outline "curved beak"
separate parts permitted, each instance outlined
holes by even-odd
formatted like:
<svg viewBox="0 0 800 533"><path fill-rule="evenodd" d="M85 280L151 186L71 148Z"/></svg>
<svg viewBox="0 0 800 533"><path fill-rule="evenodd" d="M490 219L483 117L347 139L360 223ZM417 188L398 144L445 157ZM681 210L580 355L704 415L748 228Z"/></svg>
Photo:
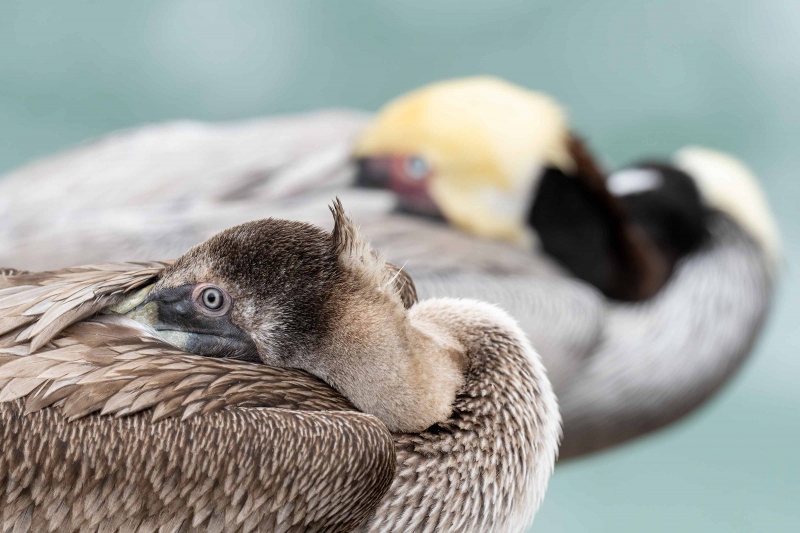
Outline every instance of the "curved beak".
<svg viewBox="0 0 800 533"><path fill-rule="evenodd" d="M257 362L261 361L255 344L250 336L231 321L230 313L220 316L207 316L197 310L191 298L194 285L184 285L177 287L167 288L157 291L149 291L139 304L123 314L136 321L149 326L156 331L157 335L168 343L195 355L236 359Z"/></svg>

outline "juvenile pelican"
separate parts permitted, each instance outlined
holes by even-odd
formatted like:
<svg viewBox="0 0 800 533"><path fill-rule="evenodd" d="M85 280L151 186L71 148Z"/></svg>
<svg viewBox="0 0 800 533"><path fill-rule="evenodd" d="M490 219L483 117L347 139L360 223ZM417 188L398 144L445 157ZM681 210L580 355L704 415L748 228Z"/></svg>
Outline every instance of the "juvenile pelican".
<svg viewBox="0 0 800 533"><path fill-rule="evenodd" d="M173 263L102 264L42 273L18 273L4 277L0 297L0 402L2 449L0 453L0 522L5 530L79 530L348 531L522 531L531 523L554 465L559 435L559 416L554 395L539 359L515 321L496 307L474 301L445 299L416 302L410 277L372 252L337 202L332 233L306 223L267 219L231 228L195 247Z"/></svg>

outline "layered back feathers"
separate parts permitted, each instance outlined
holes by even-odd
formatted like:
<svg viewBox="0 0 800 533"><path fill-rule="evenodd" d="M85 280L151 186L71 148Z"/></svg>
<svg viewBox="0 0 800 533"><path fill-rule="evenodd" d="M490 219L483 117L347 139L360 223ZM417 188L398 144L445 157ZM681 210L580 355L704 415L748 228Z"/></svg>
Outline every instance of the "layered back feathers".
<svg viewBox="0 0 800 533"><path fill-rule="evenodd" d="M303 371L190 355L161 341L140 324L122 316L106 315L76 324L66 329L63 335L37 351L27 356L28 343L0 349L0 403L24 398L26 410L31 413L57 404L71 421L96 412L105 415L123 416L151 409L153 421L175 416L183 418L217 411L229 407L269 407L305 410L356 410L345 398L319 380Z"/></svg>

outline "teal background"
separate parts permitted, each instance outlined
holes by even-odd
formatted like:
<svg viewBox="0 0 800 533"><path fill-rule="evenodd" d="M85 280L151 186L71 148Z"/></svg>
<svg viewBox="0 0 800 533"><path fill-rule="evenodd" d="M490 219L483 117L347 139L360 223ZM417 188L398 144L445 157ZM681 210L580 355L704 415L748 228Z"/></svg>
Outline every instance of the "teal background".
<svg viewBox="0 0 800 533"><path fill-rule="evenodd" d="M177 118L225 120L338 106L374 109L396 94L434 80L472 74L493 74L553 94L565 104L577 129L611 162L618 165L643 155L666 154L687 143L699 143L732 152L747 161L761 178L780 221L786 248L786 263L774 313L755 354L738 377L711 404L682 423L631 445L559 467L533 530L558 532L797 531L800 523L800 327L800 287L794 265L799 263L800 129L800 3L792 0L654 1L408 0L365 0L342 2L212 0L128 1L2 1L0 13L0 172L114 129Z"/></svg>

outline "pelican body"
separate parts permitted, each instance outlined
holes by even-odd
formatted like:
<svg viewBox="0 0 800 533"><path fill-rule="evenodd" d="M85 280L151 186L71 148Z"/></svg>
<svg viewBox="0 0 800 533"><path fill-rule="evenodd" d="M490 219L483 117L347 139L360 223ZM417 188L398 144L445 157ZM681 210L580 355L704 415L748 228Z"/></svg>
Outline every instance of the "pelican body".
<svg viewBox="0 0 800 533"><path fill-rule="evenodd" d="M191 531L524 531L534 518L554 465L559 440L559 416L555 398L540 359L513 319L495 306L471 300L436 299L417 302L411 277L373 252L337 202L332 233L306 223L269 219L234 227L191 249L175 262L101 264L40 273L16 272L3 276L0 291L0 498L0 527L10 531Z"/></svg>

